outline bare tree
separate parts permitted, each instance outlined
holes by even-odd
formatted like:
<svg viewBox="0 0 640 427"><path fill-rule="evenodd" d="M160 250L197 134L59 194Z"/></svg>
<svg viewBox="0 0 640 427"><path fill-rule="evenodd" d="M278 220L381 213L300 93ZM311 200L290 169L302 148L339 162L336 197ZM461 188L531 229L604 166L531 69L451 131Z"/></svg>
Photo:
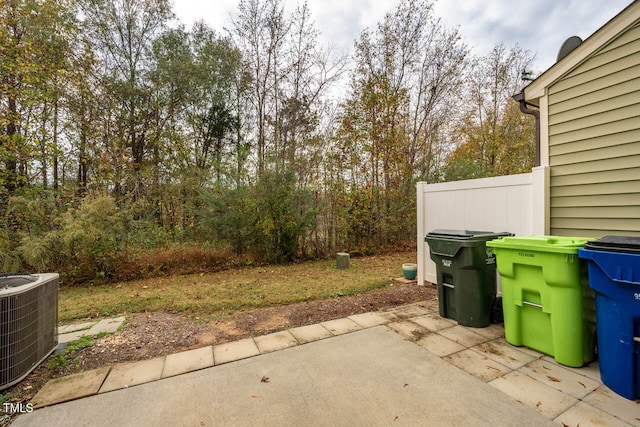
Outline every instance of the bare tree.
<svg viewBox="0 0 640 427"><path fill-rule="evenodd" d="M327 91L343 74L346 68L347 56L336 55L331 49L320 46L318 39L319 35L313 24L309 5L305 2L296 8L291 18L291 30L287 42L288 51L286 81L286 90L279 122L281 141L281 153L278 157L286 164L295 167L300 150L308 149L312 145L319 123L323 97Z"/></svg>
<svg viewBox="0 0 640 427"><path fill-rule="evenodd" d="M141 181L140 173L146 159L152 115L150 111L150 86L151 52L152 42L159 34L168 20L173 16L169 0L85 0L83 9L90 32L100 51L111 90L118 102L117 118L114 125L119 127L117 133L123 153L125 146L132 159L131 165L134 173L132 187L134 198L139 198ZM119 193L121 183L116 180L115 187Z"/></svg>
<svg viewBox="0 0 640 427"><path fill-rule="evenodd" d="M413 200L413 185L416 179L434 179L443 160L441 154L449 143L446 137L454 105L463 81L467 51L456 30L448 30L434 17L432 3L426 0L402 0L394 11L387 13L376 29L363 31L356 43L355 57L356 65L351 77L351 90L343 106L339 145L336 150L344 152L349 160L352 189L353 212L362 214L362 219L351 222L354 234L377 236L376 240L394 239L408 230L407 214L396 209L397 202Z"/></svg>
<svg viewBox="0 0 640 427"><path fill-rule="evenodd" d="M497 175L522 172L531 167L534 158L530 156L533 140L531 118L517 113L517 104L510 99L520 89L522 72L530 67L534 57L531 53L516 46L509 49L502 43L498 43L487 55L475 59L466 84L468 106L459 127L460 143L453 161L462 172L458 173L450 167L448 173L450 179Z"/></svg>
<svg viewBox="0 0 640 427"><path fill-rule="evenodd" d="M251 98L254 110L256 126L257 165L260 172L264 169L267 155L268 121L270 115L272 121L277 121L278 111L278 88L282 79L282 70L277 67L284 53L284 40L289 28L285 20L284 11L282 0L240 0L238 17L234 22L234 30L237 42L244 55L247 67L252 71ZM277 138L277 133L273 132L271 136Z"/></svg>
<svg viewBox="0 0 640 427"><path fill-rule="evenodd" d="M320 46L318 35L313 23L310 10L306 2L296 8L292 14L287 14L281 0L244 0L240 2L238 19L234 22L234 33L237 43L244 55L247 68L251 70L251 96L255 125L258 170L263 171L267 157L275 159L275 167L296 167L297 155L306 147L305 141L311 140L318 123L318 113L327 90L344 72L347 58L336 56L331 51Z"/></svg>

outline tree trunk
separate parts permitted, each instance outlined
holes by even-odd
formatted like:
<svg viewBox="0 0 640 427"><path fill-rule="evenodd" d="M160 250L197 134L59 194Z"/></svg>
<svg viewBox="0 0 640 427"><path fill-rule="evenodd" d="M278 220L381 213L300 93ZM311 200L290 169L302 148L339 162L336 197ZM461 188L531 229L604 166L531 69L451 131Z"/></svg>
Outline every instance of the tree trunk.
<svg viewBox="0 0 640 427"><path fill-rule="evenodd" d="M17 127L15 122L15 118L17 114L17 105L14 92L9 94L8 105L9 119L6 128L6 133L7 137L5 143L8 146L5 146L5 187L10 195L13 195L18 186L18 172L17 149L14 145L16 141ZM14 82L15 78L10 78L10 81Z"/></svg>

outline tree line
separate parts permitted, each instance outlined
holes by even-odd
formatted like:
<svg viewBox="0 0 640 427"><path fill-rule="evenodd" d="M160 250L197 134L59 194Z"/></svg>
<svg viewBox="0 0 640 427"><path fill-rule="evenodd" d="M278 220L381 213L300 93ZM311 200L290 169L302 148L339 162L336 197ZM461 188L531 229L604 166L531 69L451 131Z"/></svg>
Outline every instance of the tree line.
<svg viewBox="0 0 640 427"><path fill-rule="evenodd" d="M533 123L510 98L521 87L520 74L532 65L533 54L516 46L497 45L484 56L473 56L456 28L446 28L435 15L430 0L402 0L373 28L362 29L351 57L323 45L306 1L288 11L281 0L240 0L231 28L222 34L199 21L189 29L175 20L170 0L3 0L0 4L0 271L59 270L79 280L116 274L124 258L169 247L217 251L274 262L324 256L342 250L369 252L415 240L415 182L436 182L530 171L533 161Z"/></svg>

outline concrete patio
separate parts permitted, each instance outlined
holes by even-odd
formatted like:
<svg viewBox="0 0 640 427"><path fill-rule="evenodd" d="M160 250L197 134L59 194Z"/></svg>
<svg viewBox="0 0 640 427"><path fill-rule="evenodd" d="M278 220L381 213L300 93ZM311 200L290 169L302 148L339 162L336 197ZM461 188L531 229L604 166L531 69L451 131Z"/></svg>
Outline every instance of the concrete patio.
<svg viewBox="0 0 640 427"><path fill-rule="evenodd" d="M35 411L18 416L13 426L126 425L347 425L498 425L640 426L640 405L617 395L601 383L597 361L583 368L570 368L557 364L552 358L528 349L512 346L505 341L503 325L492 325L487 328L467 328L439 316L437 300L430 300L383 311L367 313L219 345L210 346L148 360L123 364L52 380L32 399Z"/></svg>

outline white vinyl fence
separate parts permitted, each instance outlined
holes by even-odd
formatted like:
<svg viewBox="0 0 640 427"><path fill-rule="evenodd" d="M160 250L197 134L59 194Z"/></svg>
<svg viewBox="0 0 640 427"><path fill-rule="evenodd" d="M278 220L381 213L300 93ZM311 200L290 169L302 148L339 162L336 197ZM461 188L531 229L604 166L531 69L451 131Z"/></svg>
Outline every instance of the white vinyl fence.
<svg viewBox="0 0 640 427"><path fill-rule="evenodd" d="M424 239L427 233L436 229L462 229L479 231L508 232L521 236L536 234L548 234L548 193L549 167L535 167L531 173L525 174L434 184L429 184L421 182L417 184L417 214L418 284L427 282L436 283L436 267L430 258L428 246Z"/></svg>

